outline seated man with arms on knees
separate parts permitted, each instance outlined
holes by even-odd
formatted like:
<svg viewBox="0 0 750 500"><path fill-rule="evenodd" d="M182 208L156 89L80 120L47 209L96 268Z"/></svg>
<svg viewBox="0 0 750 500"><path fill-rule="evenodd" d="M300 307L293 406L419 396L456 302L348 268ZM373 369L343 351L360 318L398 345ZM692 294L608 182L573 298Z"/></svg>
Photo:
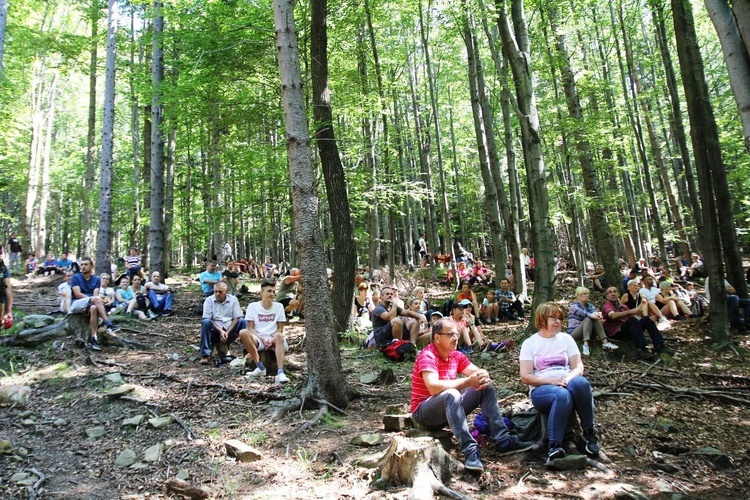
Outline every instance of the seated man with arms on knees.
<svg viewBox="0 0 750 500"><path fill-rule="evenodd" d="M416 423L429 428L439 428L448 425L459 442L460 449L466 458L465 464L466 470L481 471L485 468L480 459L477 442L470 434L466 416L479 406L490 430L490 439L499 453L512 453L530 449L533 443L521 441L510 435L500 412L494 387L486 370L478 368L462 353L456 350L459 334L454 325L444 320L437 320L432 327L432 342L419 353L413 367L412 378L411 405L412 418ZM458 379L458 373L466 376Z"/></svg>
<svg viewBox="0 0 750 500"><path fill-rule="evenodd" d="M218 282L213 287L213 294L204 301L201 328L201 343L200 347L201 357L200 364L208 364L213 346L218 343L217 348L221 355L228 353L229 345L238 337L239 331L246 328L246 321L242 317L241 307L236 297L227 293L227 285L223 282Z"/></svg>
<svg viewBox="0 0 750 500"><path fill-rule="evenodd" d="M419 323L428 323L426 317L422 314L398 307L394 300L395 290L392 286L387 286L382 289L378 304L374 309L372 313L373 331L373 337L378 347L385 347L395 339L403 339L404 322L400 317L404 316L419 319L418 323L414 323L409 330L409 338L403 340L408 340L415 345L419 334Z"/></svg>
<svg viewBox="0 0 750 500"><path fill-rule="evenodd" d="M71 281L72 296L73 300L70 311L71 314L87 314L90 318L90 336L88 340L88 346L93 350L97 351L101 350L97 337L98 323L99 318L101 318L108 333L120 330L109 321L105 310L104 303L99 295L100 289L100 278L92 274L93 268L93 261L89 258L83 258L81 262L81 272L73 275Z"/></svg>
<svg viewBox="0 0 750 500"><path fill-rule="evenodd" d="M56 274L59 270L57 265L57 261L54 257L54 253L48 253L46 259L39 270L39 274L43 274L45 277L51 275Z"/></svg>
<svg viewBox="0 0 750 500"><path fill-rule="evenodd" d="M627 305L621 304L618 298L618 291L616 287L612 286L606 289L605 296L606 300L602 307L602 314L605 318L604 325L605 332L610 339L632 340L636 345L638 359L653 360L655 356L646 349L646 341L644 330L648 332L657 354L664 353L672 355L674 351L666 347L662 336L656 325L650 317L642 315L641 308L629 309Z"/></svg>
<svg viewBox="0 0 750 500"><path fill-rule="evenodd" d="M24 273L32 275L36 273L37 268L39 264L39 261L33 253L28 254L28 258L25 262Z"/></svg>
<svg viewBox="0 0 750 500"><path fill-rule="evenodd" d="M503 278L500 283L501 288L495 291L495 297L498 303L499 311L498 309L499 316L512 320L522 320L524 316L523 306L521 302L510 288L510 282L507 278Z"/></svg>
<svg viewBox="0 0 750 500"><path fill-rule="evenodd" d="M162 282L160 274L158 271L153 271L151 275L151 280L144 285L146 289L151 308L156 314L164 316L169 316L173 314L172 308L173 296L168 285Z"/></svg>
<svg viewBox="0 0 750 500"><path fill-rule="evenodd" d="M304 305L300 297L301 287L301 271L297 268L290 269L290 275L285 277L281 282L275 297L276 302L281 303L284 308L285 314L292 318L295 314L298 315L302 312Z"/></svg>
<svg viewBox="0 0 750 500"><path fill-rule="evenodd" d="M240 331L239 337L250 358L256 363L256 368L247 375L247 379L255 379L266 375L266 368L260 360L259 351L274 349L278 370L274 380L276 384L290 382L283 369L286 351L288 351L288 345L283 334L283 329L286 318L283 305L278 302L274 302L275 283L265 280L261 285L261 301L250 303L247 308L246 314L247 328Z"/></svg>
<svg viewBox="0 0 750 500"><path fill-rule="evenodd" d="M208 262L206 270L200 274L200 281L203 294L206 297L212 296L214 292L214 286L222 280L222 275L217 269L217 262L213 260Z"/></svg>

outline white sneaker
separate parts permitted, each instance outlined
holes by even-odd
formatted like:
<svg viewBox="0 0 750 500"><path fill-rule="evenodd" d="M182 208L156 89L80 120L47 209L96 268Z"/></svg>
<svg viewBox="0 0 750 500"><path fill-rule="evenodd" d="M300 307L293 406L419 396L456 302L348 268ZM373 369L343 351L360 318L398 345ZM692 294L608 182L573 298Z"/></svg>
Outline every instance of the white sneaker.
<svg viewBox="0 0 750 500"><path fill-rule="evenodd" d="M589 345L585 344L584 344L582 348L582 352L583 356L589 356L590 354L590 349Z"/></svg>
<svg viewBox="0 0 750 500"><path fill-rule="evenodd" d="M604 341L602 344L603 349L611 351L616 350L620 347L608 341Z"/></svg>
<svg viewBox="0 0 750 500"><path fill-rule="evenodd" d="M266 375L266 369L261 369L256 366L256 367L253 371L246 374L245 377L249 379L254 379L260 377L262 377Z"/></svg>
<svg viewBox="0 0 750 500"><path fill-rule="evenodd" d="M669 323L669 321L665 316L661 316L659 320L659 323Z"/></svg>
<svg viewBox="0 0 750 500"><path fill-rule="evenodd" d="M280 373L275 376L275 384L289 383L289 378L286 376L284 372Z"/></svg>

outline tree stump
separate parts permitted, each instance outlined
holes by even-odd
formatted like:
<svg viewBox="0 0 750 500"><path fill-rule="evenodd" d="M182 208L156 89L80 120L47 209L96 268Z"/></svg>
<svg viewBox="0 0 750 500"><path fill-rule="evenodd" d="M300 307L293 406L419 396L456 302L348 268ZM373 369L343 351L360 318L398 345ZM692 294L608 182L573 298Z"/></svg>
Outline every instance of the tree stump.
<svg viewBox="0 0 750 500"><path fill-rule="evenodd" d="M382 478L391 483L412 486L411 498L421 499L426 498L432 498L435 491L443 492L448 489L445 485L450 479L453 472L458 471L459 465L443 448L438 441L430 437L406 438L395 436L391 445L379 463Z"/></svg>
<svg viewBox="0 0 750 500"><path fill-rule="evenodd" d="M267 375L271 376L275 376L278 370L278 368L276 360L275 351L268 351L264 350L259 352L259 358L266 368ZM252 360L249 364L249 370L252 371L257 366Z"/></svg>
<svg viewBox="0 0 750 500"><path fill-rule="evenodd" d="M50 340L72 335L78 340L84 341L88 339L89 327L89 317L82 315L76 314L67 316L62 320L41 328L30 328L22 330L16 335L12 336L8 336L2 339L2 345L9 346L34 347Z"/></svg>

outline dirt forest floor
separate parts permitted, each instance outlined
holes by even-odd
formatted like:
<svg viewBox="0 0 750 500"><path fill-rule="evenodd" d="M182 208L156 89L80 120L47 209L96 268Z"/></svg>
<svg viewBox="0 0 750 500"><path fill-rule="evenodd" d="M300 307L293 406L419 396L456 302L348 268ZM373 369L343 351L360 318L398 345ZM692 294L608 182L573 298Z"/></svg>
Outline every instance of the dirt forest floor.
<svg viewBox="0 0 750 500"><path fill-rule="evenodd" d="M305 379L304 323L290 323L285 330L291 347L288 367L291 384L274 386L272 377L253 385L228 366L198 365L199 317L192 312L200 300L195 283L189 276L179 276L168 281L176 291L176 316L144 322L117 335L137 342L139 347L105 347L98 353L76 347L72 338L57 339L33 349L0 347L0 385L26 384L32 387L26 407L0 406L0 441L10 442L0 453L0 498L143 499L181 498L167 491L164 483L178 476L208 492L211 498L309 499L318 498L408 499L411 490L403 485L376 489L377 469L356 465L357 457L385 451L395 434L383 432L383 409L390 404L408 404L412 362L391 363L375 351L363 351L352 342L342 344L341 357L347 380L358 394L343 414L334 412L308 431L298 430L316 411L296 412L276 421L269 418L274 408L297 393ZM665 332L678 353L651 364L635 361L632 354L605 353L598 347L583 361L596 393L596 418L601 444L612 462L606 472L593 468L564 472L547 470L533 453L500 458L489 448L482 448L485 471L480 475L458 472L447 486L471 498L750 498L750 369L747 362L748 336L733 339L737 353L712 351L705 318L679 322ZM490 371L496 386L513 392L500 403L505 407L529 401L518 375L518 349L526 334L526 322L482 327L492 340L514 338L517 344L509 353L473 355L474 362ZM57 278L14 279L18 313L43 313L55 309ZM227 455L224 442L237 439L261 451L262 459L243 463ZM360 377L391 368L397 378L393 385L364 384ZM368 448L352 444L353 437L381 432L384 442ZM570 301L576 282L571 275L557 289L564 302ZM123 399L112 399L107 395L120 384L130 384L136 389ZM428 298L446 298L448 290L434 283L428 290ZM250 293L241 297L242 306L257 298L257 284L250 284ZM153 428L148 419L172 416L166 427ZM115 464L127 449L135 453L122 467ZM700 451L707 446L725 454L710 458ZM144 416L139 425L123 425L123 420ZM28 474L27 485L18 484L18 473ZM592 292L592 300L600 305L602 296ZM455 446L451 455L463 461Z"/></svg>

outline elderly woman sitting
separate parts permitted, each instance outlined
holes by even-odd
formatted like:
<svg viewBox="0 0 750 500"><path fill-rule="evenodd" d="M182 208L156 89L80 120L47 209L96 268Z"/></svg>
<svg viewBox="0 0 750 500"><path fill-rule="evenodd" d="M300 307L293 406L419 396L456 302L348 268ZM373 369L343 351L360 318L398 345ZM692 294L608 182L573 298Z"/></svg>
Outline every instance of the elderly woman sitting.
<svg viewBox="0 0 750 500"><path fill-rule="evenodd" d="M602 341L602 345L605 350L616 350L618 346L608 341L603 326L603 316L589 301L590 293L589 289L585 287L579 287L575 289L576 301L570 303L568 327L567 332L577 341L583 340L582 354L586 356L590 355L590 349L589 342L591 338L592 331L596 333L596 338Z"/></svg>

